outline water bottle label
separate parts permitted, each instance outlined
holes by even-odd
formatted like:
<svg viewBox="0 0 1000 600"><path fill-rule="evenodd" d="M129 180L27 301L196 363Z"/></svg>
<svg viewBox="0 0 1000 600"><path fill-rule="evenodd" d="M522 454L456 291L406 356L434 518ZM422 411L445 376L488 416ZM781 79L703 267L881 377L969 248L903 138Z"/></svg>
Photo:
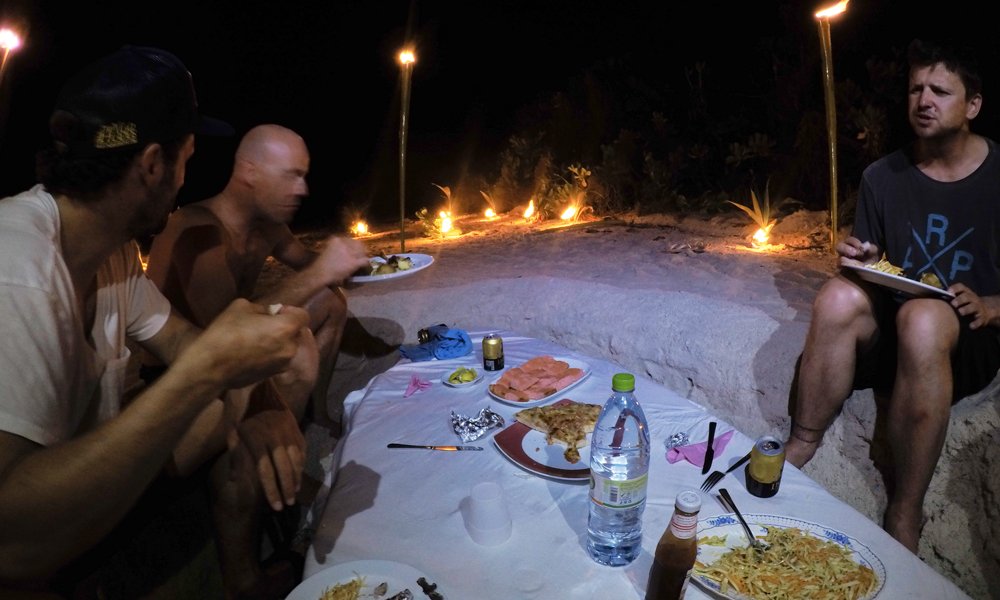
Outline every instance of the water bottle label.
<svg viewBox="0 0 1000 600"><path fill-rule="evenodd" d="M626 480L614 480L598 475L591 472L591 500L595 503L610 508L630 508L642 504L646 498L648 475L644 474L638 478Z"/></svg>

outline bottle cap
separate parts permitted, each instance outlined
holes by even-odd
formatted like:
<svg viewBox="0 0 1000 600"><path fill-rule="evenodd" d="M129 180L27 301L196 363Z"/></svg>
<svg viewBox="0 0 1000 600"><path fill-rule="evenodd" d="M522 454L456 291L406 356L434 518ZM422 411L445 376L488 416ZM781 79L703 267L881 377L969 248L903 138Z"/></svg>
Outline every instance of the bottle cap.
<svg viewBox="0 0 1000 600"><path fill-rule="evenodd" d="M630 392L635 390L635 382L634 375L627 373L618 373L613 376L612 383L612 387L613 391L624 392Z"/></svg>
<svg viewBox="0 0 1000 600"><path fill-rule="evenodd" d="M699 512L702 504L702 500L700 495L698 492L691 490L686 490L681 492L676 496L675 505L676 509L686 513L694 513Z"/></svg>

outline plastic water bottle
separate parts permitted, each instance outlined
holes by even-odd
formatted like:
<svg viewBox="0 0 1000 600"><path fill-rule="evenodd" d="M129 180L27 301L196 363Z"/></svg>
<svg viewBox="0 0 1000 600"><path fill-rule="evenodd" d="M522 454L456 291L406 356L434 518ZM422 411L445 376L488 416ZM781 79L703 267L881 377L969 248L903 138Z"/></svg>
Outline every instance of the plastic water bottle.
<svg viewBox="0 0 1000 600"><path fill-rule="evenodd" d="M641 553L642 515L645 507L650 450L648 427L644 413L634 394L634 375L626 373L617 373L612 380L612 394L599 415L591 440L591 476L587 548L591 557L598 563L613 566L627 565Z"/></svg>

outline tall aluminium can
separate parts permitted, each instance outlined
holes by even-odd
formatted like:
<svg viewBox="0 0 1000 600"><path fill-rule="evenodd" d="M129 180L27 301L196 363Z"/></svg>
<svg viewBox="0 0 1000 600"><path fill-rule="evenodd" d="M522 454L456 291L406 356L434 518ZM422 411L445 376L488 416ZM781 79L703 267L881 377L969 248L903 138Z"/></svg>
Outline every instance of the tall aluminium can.
<svg viewBox="0 0 1000 600"><path fill-rule="evenodd" d="M489 334L484 337L482 342L484 370L489 371L498 371L504 369L504 359L503 342L501 336L494 334Z"/></svg>
<svg viewBox="0 0 1000 600"><path fill-rule="evenodd" d="M785 459L785 451L784 444L778 439L772 436L763 436L757 440L751 451L750 461L746 468L746 478L747 490L755 496L765 498L774 496L778 492Z"/></svg>

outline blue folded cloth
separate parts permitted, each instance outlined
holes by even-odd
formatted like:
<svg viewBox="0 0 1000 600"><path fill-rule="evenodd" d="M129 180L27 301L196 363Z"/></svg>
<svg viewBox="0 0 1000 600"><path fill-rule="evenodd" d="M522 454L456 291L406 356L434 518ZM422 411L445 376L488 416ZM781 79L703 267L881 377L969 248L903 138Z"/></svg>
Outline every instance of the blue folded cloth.
<svg viewBox="0 0 1000 600"><path fill-rule="evenodd" d="M466 355L471 353L473 348L471 340L467 332L461 329L451 328L441 325L436 325L427 328L429 338L427 342L421 344L401 345L399 349L401 354L412 361L416 362L434 359L448 359Z"/></svg>

